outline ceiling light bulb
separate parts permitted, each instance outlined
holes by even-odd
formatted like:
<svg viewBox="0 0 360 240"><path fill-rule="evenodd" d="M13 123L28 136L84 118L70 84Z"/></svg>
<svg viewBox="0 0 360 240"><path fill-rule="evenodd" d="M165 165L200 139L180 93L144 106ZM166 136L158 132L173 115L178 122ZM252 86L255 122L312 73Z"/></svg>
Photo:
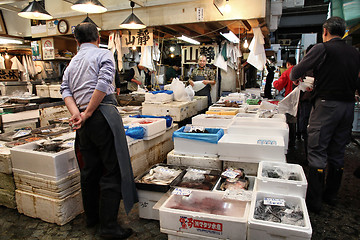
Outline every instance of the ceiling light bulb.
<svg viewBox="0 0 360 240"><path fill-rule="evenodd" d="M243 45L244 48L248 48L249 45L248 44L247 40L245 38L245 41Z"/></svg>
<svg viewBox="0 0 360 240"><path fill-rule="evenodd" d="M170 47L170 52L174 52L175 51L175 47L173 46Z"/></svg>
<svg viewBox="0 0 360 240"><path fill-rule="evenodd" d="M226 13L229 13L231 11L231 7L227 2L226 4L223 9L224 9L225 14Z"/></svg>
<svg viewBox="0 0 360 240"><path fill-rule="evenodd" d="M176 56L172 53L171 55L170 53L170 57L173 58Z"/></svg>
<svg viewBox="0 0 360 240"><path fill-rule="evenodd" d="M136 46L132 46L132 50L136 51L135 50L138 48Z"/></svg>
<svg viewBox="0 0 360 240"><path fill-rule="evenodd" d="M5 59L9 59L10 57L6 51L5 55Z"/></svg>

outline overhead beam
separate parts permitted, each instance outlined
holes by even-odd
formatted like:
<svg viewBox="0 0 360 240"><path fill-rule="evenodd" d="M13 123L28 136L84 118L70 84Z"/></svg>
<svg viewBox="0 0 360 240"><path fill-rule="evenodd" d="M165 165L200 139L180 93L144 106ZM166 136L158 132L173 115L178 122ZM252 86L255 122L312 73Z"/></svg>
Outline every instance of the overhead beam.
<svg viewBox="0 0 360 240"><path fill-rule="evenodd" d="M0 4L0 9L6 10L14 12L20 12L22 9L12 6L8 4Z"/></svg>

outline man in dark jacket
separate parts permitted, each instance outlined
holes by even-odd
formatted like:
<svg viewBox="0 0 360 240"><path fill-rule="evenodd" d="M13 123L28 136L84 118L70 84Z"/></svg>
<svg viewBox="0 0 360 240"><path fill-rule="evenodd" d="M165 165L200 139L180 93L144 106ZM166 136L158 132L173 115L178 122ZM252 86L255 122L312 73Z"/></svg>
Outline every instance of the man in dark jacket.
<svg viewBox="0 0 360 240"><path fill-rule="evenodd" d="M310 116L308 128L308 155L309 167L308 186L306 200L309 211L320 212L322 204L322 200L332 205L336 204L336 197L340 187L343 170L345 146L349 143L354 113L354 98L360 67L360 54L356 49L348 45L341 38L345 33L345 21L338 17L330 17L323 25L323 43L317 44L307 53L300 63L293 68L290 77L292 81L300 81L308 70L313 70L315 80L313 92L313 108ZM325 178L325 170L328 165L328 171L326 182L325 191L323 191Z"/></svg>

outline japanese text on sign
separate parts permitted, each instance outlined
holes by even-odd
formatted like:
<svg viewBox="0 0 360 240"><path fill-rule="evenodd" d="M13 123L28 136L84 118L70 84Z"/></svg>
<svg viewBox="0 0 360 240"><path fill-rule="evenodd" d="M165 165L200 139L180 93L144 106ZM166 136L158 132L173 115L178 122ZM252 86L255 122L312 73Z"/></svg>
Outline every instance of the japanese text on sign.
<svg viewBox="0 0 360 240"><path fill-rule="evenodd" d="M213 64L216 57L216 52L217 54L216 48L218 47L211 45L207 45L203 46L186 46L182 47L182 63L185 64L196 64L200 55L205 55L209 64Z"/></svg>
<svg viewBox="0 0 360 240"><path fill-rule="evenodd" d="M3 81L15 81L19 80L19 74L18 70L17 70L4 69L0 70L0 80Z"/></svg>
<svg viewBox="0 0 360 240"><path fill-rule="evenodd" d="M127 30L123 30L122 41L122 46L125 47L130 47L137 46L135 47L142 46L153 46L153 31L150 27L150 29Z"/></svg>
<svg viewBox="0 0 360 240"><path fill-rule="evenodd" d="M196 228L196 229L201 231L205 230L210 233L221 235L222 233L223 227L222 223L211 222L207 221L199 220L193 218L189 218L181 215L179 220L181 225L181 229L185 229Z"/></svg>

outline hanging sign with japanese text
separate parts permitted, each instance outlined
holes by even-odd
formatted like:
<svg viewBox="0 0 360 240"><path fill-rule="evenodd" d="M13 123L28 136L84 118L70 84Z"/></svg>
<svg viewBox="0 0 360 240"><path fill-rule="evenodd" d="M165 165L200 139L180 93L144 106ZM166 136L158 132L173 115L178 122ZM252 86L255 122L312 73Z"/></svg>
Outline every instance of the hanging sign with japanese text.
<svg viewBox="0 0 360 240"><path fill-rule="evenodd" d="M153 46L153 29L151 28L145 28L147 29L127 30L122 30L122 47L130 47L137 46L135 47L148 46Z"/></svg>
<svg viewBox="0 0 360 240"><path fill-rule="evenodd" d="M206 55L208 64L213 64L216 57L218 51L218 47L215 45L205 45L199 46L193 45L195 46L183 46L182 49L182 64L196 64L198 61L198 57L201 55Z"/></svg>
<svg viewBox="0 0 360 240"><path fill-rule="evenodd" d="M18 81L19 79L19 72L18 70L10 69L1 69L0 72L0 81Z"/></svg>

